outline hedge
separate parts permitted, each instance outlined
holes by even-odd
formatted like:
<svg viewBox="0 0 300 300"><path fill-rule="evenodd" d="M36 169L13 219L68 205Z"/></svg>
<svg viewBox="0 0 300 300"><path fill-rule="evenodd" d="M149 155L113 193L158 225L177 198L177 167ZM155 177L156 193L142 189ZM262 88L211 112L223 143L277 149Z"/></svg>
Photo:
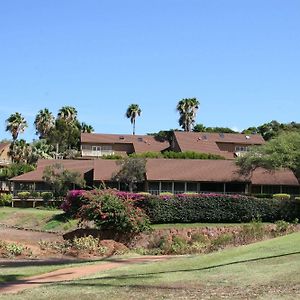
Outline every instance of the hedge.
<svg viewBox="0 0 300 300"><path fill-rule="evenodd" d="M300 218L300 205L299 201L271 199L259 199L251 197L236 195L206 194L200 194L198 195L180 195L168 197L163 197L151 196L139 201L138 205L143 208L153 224L172 223L191 223L195 222L212 223L225 223L248 222L254 219L260 219L265 222L273 222L278 220L293 221Z"/></svg>
<svg viewBox="0 0 300 300"><path fill-rule="evenodd" d="M132 199L137 207L142 208L148 216L152 224L175 223L192 223L196 222L211 223L231 223L248 222L254 219L259 219L265 222L274 222L278 220L293 221L300 218L300 201L295 200L263 199L240 195L208 194L183 194L177 195L169 194L158 196L144 194L121 192L114 190L114 193L123 200ZM62 206L65 212L71 216L75 216L82 205L89 202L84 196L84 191L80 190L70 191Z"/></svg>

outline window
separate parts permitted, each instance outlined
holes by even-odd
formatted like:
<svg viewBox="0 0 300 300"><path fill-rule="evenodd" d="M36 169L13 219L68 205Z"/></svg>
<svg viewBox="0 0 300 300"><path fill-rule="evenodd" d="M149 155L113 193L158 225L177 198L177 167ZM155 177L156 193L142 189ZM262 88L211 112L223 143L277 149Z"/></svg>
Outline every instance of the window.
<svg viewBox="0 0 300 300"><path fill-rule="evenodd" d="M105 145L103 146L92 146L92 154L93 156L97 156L108 155L113 154L112 147L111 145Z"/></svg>
<svg viewBox="0 0 300 300"><path fill-rule="evenodd" d="M235 152L245 152L249 151L249 147L247 146L235 146Z"/></svg>

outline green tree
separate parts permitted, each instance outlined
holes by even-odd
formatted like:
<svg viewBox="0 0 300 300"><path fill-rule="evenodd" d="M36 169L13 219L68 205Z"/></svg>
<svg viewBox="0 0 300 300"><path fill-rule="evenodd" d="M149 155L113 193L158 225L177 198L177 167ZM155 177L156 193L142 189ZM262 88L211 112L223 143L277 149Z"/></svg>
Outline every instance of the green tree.
<svg viewBox="0 0 300 300"><path fill-rule="evenodd" d="M130 121L133 126L133 135L135 135L135 129L136 117L141 115L141 110L138 104L130 104L126 112L126 117L131 120Z"/></svg>
<svg viewBox="0 0 300 300"><path fill-rule="evenodd" d="M23 133L26 127L28 127L27 123L25 119L20 113L16 112L16 113L10 115L8 119L6 121L6 131L8 131L12 134L13 142L18 138L19 133Z"/></svg>
<svg viewBox="0 0 300 300"><path fill-rule="evenodd" d="M119 182L124 183L128 186L130 192L131 192L136 188L136 184L144 181L145 179L146 167L146 160L143 158L126 158L117 162L120 166L120 168L119 172L112 177L112 180Z"/></svg>
<svg viewBox="0 0 300 300"><path fill-rule="evenodd" d="M39 138L42 139L46 138L51 129L54 127L55 123L55 119L51 112L46 108L44 109L39 111L37 115L36 116L34 123L36 130L36 134L39 135Z"/></svg>
<svg viewBox="0 0 300 300"><path fill-rule="evenodd" d="M57 197L65 196L68 190L73 189L76 187L83 187L85 186L85 182L80 173L72 171L65 169L63 165L59 164L55 164L50 166L45 167L45 168L43 172L43 177L42 177L45 182L51 186L54 196Z"/></svg>
<svg viewBox="0 0 300 300"><path fill-rule="evenodd" d="M94 132L94 128L90 125L86 124L87 123L82 122L80 126L80 129L82 133L90 133Z"/></svg>
<svg viewBox="0 0 300 300"><path fill-rule="evenodd" d="M29 159L31 153L31 149L30 145L24 140L22 139L20 140L15 140L12 144L11 142L10 148L8 152L8 154L11 158L14 163L27 163Z"/></svg>
<svg viewBox="0 0 300 300"><path fill-rule="evenodd" d="M36 141L31 144L31 151L29 159L30 164L31 163L35 163L39 160L37 159L52 159L54 156L54 149L52 145L48 144L46 140L45 139L41 139L41 140Z"/></svg>
<svg viewBox="0 0 300 300"><path fill-rule="evenodd" d="M74 123L77 119L77 111L74 107L68 106L64 106L59 110L57 118L66 121L66 123Z"/></svg>
<svg viewBox="0 0 300 300"><path fill-rule="evenodd" d="M187 131L189 132L193 126L195 122L197 110L198 110L200 103L196 98L186 98L179 101L176 108L179 113L180 117L179 118L179 125L184 129L182 130Z"/></svg>
<svg viewBox="0 0 300 300"><path fill-rule="evenodd" d="M238 158L236 162L240 169L242 173L250 173L257 168L260 167L266 168L272 170L280 168L288 168L292 170L299 180L300 176L300 132L290 132L288 133L284 133L266 143L265 145L253 148L247 153L241 157Z"/></svg>
<svg viewBox="0 0 300 300"><path fill-rule="evenodd" d="M196 124L193 129L194 132L200 132L217 133L237 133L237 132L228 127L206 127L202 124Z"/></svg>
<svg viewBox="0 0 300 300"><path fill-rule="evenodd" d="M14 163L10 165L3 168L0 168L0 176L1 180L6 180L15 177L34 170L35 168L34 166L29 164L23 163Z"/></svg>

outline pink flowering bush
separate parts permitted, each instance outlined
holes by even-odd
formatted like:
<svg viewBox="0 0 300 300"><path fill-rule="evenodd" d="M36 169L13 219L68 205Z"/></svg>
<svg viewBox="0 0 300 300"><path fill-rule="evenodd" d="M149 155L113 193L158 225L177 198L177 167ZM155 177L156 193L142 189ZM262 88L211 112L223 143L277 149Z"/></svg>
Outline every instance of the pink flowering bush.
<svg viewBox="0 0 300 300"><path fill-rule="evenodd" d="M93 221L98 228L103 230L111 230L119 232L128 232L135 233L144 231L150 229L150 225L149 219L142 209L134 205L134 200L129 197L129 195L118 196L115 190L92 190L94 191L85 192L84 197L85 201L76 215L82 220L80 222Z"/></svg>
<svg viewBox="0 0 300 300"><path fill-rule="evenodd" d="M86 192L85 190L73 190L69 191L64 201L61 205L61 209L63 209L65 213L69 216L75 217L79 209L83 204L85 202L85 198L84 196Z"/></svg>

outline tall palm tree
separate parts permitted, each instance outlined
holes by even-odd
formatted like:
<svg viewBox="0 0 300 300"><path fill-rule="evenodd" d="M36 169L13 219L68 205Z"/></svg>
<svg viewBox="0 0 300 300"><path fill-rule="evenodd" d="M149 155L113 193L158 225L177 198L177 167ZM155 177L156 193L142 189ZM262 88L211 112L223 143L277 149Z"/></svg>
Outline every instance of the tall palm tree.
<svg viewBox="0 0 300 300"><path fill-rule="evenodd" d="M35 119L34 124L36 128L36 134L39 134L39 138L42 139L46 138L50 130L54 127L55 121L55 119L52 113L46 108L44 109L39 111Z"/></svg>
<svg viewBox="0 0 300 300"><path fill-rule="evenodd" d="M179 124L184 130L185 131L191 131L191 129L195 122L197 110L198 110L200 103L196 98L186 98L179 101L176 108L180 115L179 120Z"/></svg>
<svg viewBox="0 0 300 300"><path fill-rule="evenodd" d="M25 128L28 127L27 123L25 119L20 113L16 112L16 113L10 115L8 119L6 121L6 131L8 131L12 134L13 142L15 142L19 134L20 133L24 132Z"/></svg>
<svg viewBox="0 0 300 300"><path fill-rule="evenodd" d="M84 133L90 133L94 132L94 128L90 125L86 124L87 123L82 122L80 126L81 132Z"/></svg>
<svg viewBox="0 0 300 300"><path fill-rule="evenodd" d="M74 107L68 106L64 106L59 110L58 115L58 119L61 119L66 121L66 123L73 123L77 118L77 111Z"/></svg>
<svg viewBox="0 0 300 300"><path fill-rule="evenodd" d="M135 127L136 117L141 115L141 110L138 104L130 104L126 112L126 117L129 118L130 118L131 123L133 126L133 135L135 135Z"/></svg>

